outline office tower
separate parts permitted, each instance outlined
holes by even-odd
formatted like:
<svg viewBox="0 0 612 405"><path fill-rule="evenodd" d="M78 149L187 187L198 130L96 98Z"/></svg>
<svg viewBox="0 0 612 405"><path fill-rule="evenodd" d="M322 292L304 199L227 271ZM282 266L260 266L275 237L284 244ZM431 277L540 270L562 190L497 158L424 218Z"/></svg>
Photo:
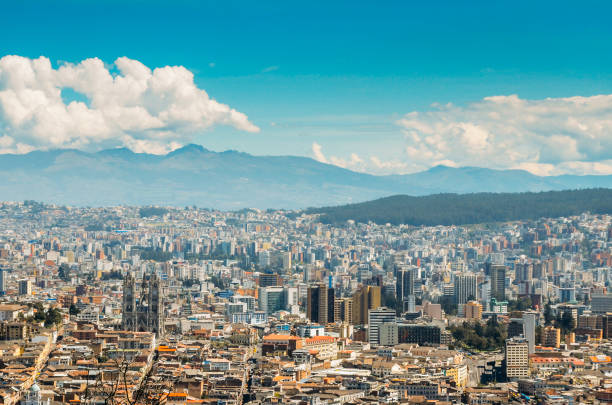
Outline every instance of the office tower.
<svg viewBox="0 0 612 405"><path fill-rule="evenodd" d="M339 299L335 299L334 304L334 322L343 322L352 323L353 299L351 298L341 298Z"/></svg>
<svg viewBox="0 0 612 405"><path fill-rule="evenodd" d="M280 280L280 276L277 274L266 274L264 273L259 275L259 287L264 287L277 286L281 285Z"/></svg>
<svg viewBox="0 0 612 405"><path fill-rule="evenodd" d="M368 323L368 310L377 308L381 306L381 287L377 286L363 286L354 293L353 298L353 325L363 325Z"/></svg>
<svg viewBox="0 0 612 405"><path fill-rule="evenodd" d="M482 319L482 306L479 302L475 301L470 301L464 305L464 311L466 320L467 319L474 320L478 320Z"/></svg>
<svg viewBox="0 0 612 405"><path fill-rule="evenodd" d="M19 281L19 295L31 295L32 293L32 285L31 280L27 279L24 279Z"/></svg>
<svg viewBox="0 0 612 405"><path fill-rule="evenodd" d="M441 342L441 338L442 334L439 326L423 324L414 324L398 323L398 344L407 343L415 343L421 345L434 344L439 345Z"/></svg>
<svg viewBox="0 0 612 405"><path fill-rule="evenodd" d="M405 310L410 313L415 313L416 311L416 299L415 295L409 295L407 298L406 303L405 301L406 306Z"/></svg>
<svg viewBox="0 0 612 405"><path fill-rule="evenodd" d="M329 287L328 289L327 298L327 323L333 323L336 321L335 316L335 292L334 288ZM330 283L331 285L331 280Z"/></svg>
<svg viewBox="0 0 612 405"><path fill-rule="evenodd" d="M612 294L594 294L591 298L591 312L598 314L605 314L612 311Z"/></svg>
<svg viewBox="0 0 612 405"><path fill-rule="evenodd" d="M266 250L259 252L259 266L262 268L269 268L271 264L271 255L270 251Z"/></svg>
<svg viewBox="0 0 612 405"><path fill-rule="evenodd" d="M291 252L283 252L282 255L282 268L286 271L291 269L292 265Z"/></svg>
<svg viewBox="0 0 612 405"><path fill-rule="evenodd" d="M562 286L558 288L558 297L560 302L576 302L576 295L575 291L576 291L574 284L570 281L571 282L565 282ZM598 299L595 301L598 301L596 305L606 301Z"/></svg>
<svg viewBox="0 0 612 405"><path fill-rule="evenodd" d="M529 376L529 345L526 339L522 338L513 338L506 340L505 351L505 358L506 376L510 379L521 378L525 378Z"/></svg>
<svg viewBox="0 0 612 405"><path fill-rule="evenodd" d="M532 355L535 351L535 338L536 318L536 314L527 312L523 314L523 337L527 340L528 344L528 353Z"/></svg>
<svg viewBox="0 0 612 405"><path fill-rule="evenodd" d="M454 299L456 304L464 304L470 300L476 300L477 296L477 280L476 275L466 274L462 274L455 277L454 286Z"/></svg>
<svg viewBox="0 0 612 405"><path fill-rule="evenodd" d="M6 291L7 278L8 274L8 269L4 268L5 267L0 267L0 295L4 295Z"/></svg>
<svg viewBox="0 0 612 405"><path fill-rule="evenodd" d="M515 280L520 283L520 282L531 281L533 277L533 264L528 262L518 262L514 264L515 268Z"/></svg>
<svg viewBox="0 0 612 405"><path fill-rule="evenodd" d="M415 282L417 277L417 273L418 269L412 266L401 266L397 269L396 278L396 295L397 301L401 303L402 310L405 310L408 302L408 297L415 294Z"/></svg>
<svg viewBox="0 0 612 405"><path fill-rule="evenodd" d="M284 299L283 299L286 311L287 310L292 312L295 307L295 311L299 311L299 302L298 287L285 287L284 290Z"/></svg>
<svg viewBox="0 0 612 405"><path fill-rule="evenodd" d="M259 308L261 311L265 311L268 315L281 310L285 310L286 306L285 300L286 296L285 292L283 287L277 287L267 287L259 288L258 292Z"/></svg>
<svg viewBox="0 0 612 405"><path fill-rule="evenodd" d="M319 283L318 285L309 287L307 294L307 317L313 322L319 323L323 325L327 324L329 321L328 310L329 312L329 288L323 283ZM332 309L333 307L333 300L332 302Z"/></svg>
<svg viewBox="0 0 612 405"><path fill-rule="evenodd" d="M542 261L538 261L533 263L533 267L532 276L535 279L541 279L545 273L544 264Z"/></svg>
<svg viewBox="0 0 612 405"><path fill-rule="evenodd" d="M506 266L502 265L490 265L491 289L491 298L494 298L499 301L505 301L506 275Z"/></svg>
<svg viewBox="0 0 612 405"><path fill-rule="evenodd" d="M383 322L379 327L379 344L383 346L394 346L398 344L398 324L395 322Z"/></svg>
<svg viewBox="0 0 612 405"><path fill-rule="evenodd" d="M368 323L369 327L368 332L368 336L370 344L376 345L380 344L380 335L379 330L380 326L384 323L395 323L395 318L396 314L395 310L388 308L384 307L380 307L376 309L370 309L368 312Z"/></svg>
<svg viewBox="0 0 612 405"><path fill-rule="evenodd" d="M161 281L154 272L153 274L144 276L142 282L139 300L136 304L136 297L135 278L130 274L125 275L123 283L122 329L132 331L142 331L153 332L159 336L164 334L164 322L165 318L162 294L161 291Z"/></svg>
<svg viewBox="0 0 612 405"><path fill-rule="evenodd" d="M547 347L560 348L560 329L552 326L548 326L543 329L542 334L542 345Z"/></svg>

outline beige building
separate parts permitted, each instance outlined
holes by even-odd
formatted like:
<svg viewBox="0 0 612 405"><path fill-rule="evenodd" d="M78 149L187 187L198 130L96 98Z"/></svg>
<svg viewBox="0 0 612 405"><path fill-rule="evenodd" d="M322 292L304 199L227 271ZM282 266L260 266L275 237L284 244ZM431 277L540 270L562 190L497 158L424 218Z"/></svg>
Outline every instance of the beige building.
<svg viewBox="0 0 612 405"><path fill-rule="evenodd" d="M468 319L474 320L478 320L482 319L482 305L476 301L470 301L464 305L465 318Z"/></svg>
<svg viewBox="0 0 612 405"><path fill-rule="evenodd" d="M560 348L560 342L561 341L560 336L561 336L560 329L552 326L546 326L542 331L542 345L548 347Z"/></svg>
<svg viewBox="0 0 612 405"><path fill-rule="evenodd" d="M529 376L529 347L527 339L521 338L513 338L506 341L505 352L506 370L506 374L509 379L520 378L525 378Z"/></svg>

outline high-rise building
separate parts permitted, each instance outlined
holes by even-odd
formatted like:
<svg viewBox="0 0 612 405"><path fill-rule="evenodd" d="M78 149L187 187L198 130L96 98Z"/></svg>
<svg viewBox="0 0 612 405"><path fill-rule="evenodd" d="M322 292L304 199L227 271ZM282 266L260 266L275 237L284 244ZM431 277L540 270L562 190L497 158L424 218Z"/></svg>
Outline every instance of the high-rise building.
<svg viewBox="0 0 612 405"><path fill-rule="evenodd" d="M280 276L277 274L269 274L263 273L259 275L259 287L281 286L280 280Z"/></svg>
<svg viewBox="0 0 612 405"><path fill-rule="evenodd" d="M546 326L542 331L542 345L547 347L560 348L560 329L552 326Z"/></svg>
<svg viewBox="0 0 612 405"><path fill-rule="evenodd" d="M520 282L531 281L533 277L533 263L524 261L525 262L518 262L514 264L515 268L515 281Z"/></svg>
<svg viewBox="0 0 612 405"><path fill-rule="evenodd" d="M336 321L335 316L335 292L334 288L330 287L328 288L327 301L327 323L333 323Z"/></svg>
<svg viewBox="0 0 612 405"><path fill-rule="evenodd" d="M477 300L477 280L476 275L470 274L460 274L455 277L454 286L454 299L456 304L464 304L470 300Z"/></svg>
<svg viewBox="0 0 612 405"><path fill-rule="evenodd" d="M268 315L278 311L286 309L286 304L285 300L286 296L285 291L283 287L273 286L268 287L260 287L258 291L258 302L260 311L265 311Z"/></svg>
<svg viewBox="0 0 612 405"><path fill-rule="evenodd" d="M282 268L286 271L291 269L292 265L292 261L291 252L283 252L282 255Z"/></svg>
<svg viewBox="0 0 612 405"><path fill-rule="evenodd" d="M591 298L591 312L598 314L604 314L612 311L612 294L594 294Z"/></svg>
<svg viewBox="0 0 612 405"><path fill-rule="evenodd" d="M376 309L370 309L368 312L368 337L370 344L376 345L380 344L380 333L379 329L382 324L387 323L395 323L396 313L394 309L384 307L380 307Z"/></svg>
<svg viewBox="0 0 612 405"><path fill-rule="evenodd" d="M333 297L334 291L329 289L325 283L320 283L316 285L308 288L307 297L307 317L313 322L319 323L323 325L333 321L334 309ZM331 318L330 315L330 293L331 295Z"/></svg>
<svg viewBox="0 0 612 405"><path fill-rule="evenodd" d="M353 298L338 298L340 299L335 299L334 304L334 322L343 322L352 323L353 302Z"/></svg>
<svg viewBox="0 0 612 405"><path fill-rule="evenodd" d="M529 376L529 345L526 339L522 338L515 338L517 337L506 340L505 348L505 358L506 376L510 379L521 378L525 378Z"/></svg>
<svg viewBox="0 0 612 405"><path fill-rule="evenodd" d="M491 288L491 298L494 298L499 301L505 301L506 277L506 265L500 265L492 264L490 266Z"/></svg>
<svg viewBox="0 0 612 405"><path fill-rule="evenodd" d="M524 338L528 341L528 350L529 354L533 354L535 351L535 339L536 317L536 313L527 312L523 314L523 334Z"/></svg>
<svg viewBox="0 0 612 405"><path fill-rule="evenodd" d="M353 310L352 312L354 325L363 325L368 323L368 310L377 308L381 306L381 287L377 286L364 286L353 293Z"/></svg>
<svg viewBox="0 0 612 405"><path fill-rule="evenodd" d="M395 322L384 322L378 327L379 333L379 344L383 346L394 346L398 344L398 324Z"/></svg>
<svg viewBox="0 0 612 405"><path fill-rule="evenodd" d="M19 280L19 295L31 295L32 293L32 283L30 279Z"/></svg>
<svg viewBox="0 0 612 405"><path fill-rule="evenodd" d="M123 285L122 330L153 332L159 336L164 334L164 322L165 318L162 293L161 290L161 281L155 273L143 276L138 303L136 303L136 296L135 279L131 274L127 274L124 278Z"/></svg>
<svg viewBox="0 0 612 405"><path fill-rule="evenodd" d="M417 276L418 269L413 266L401 266L397 268L396 279L396 297L398 301L402 304L402 310L406 310L408 302L410 296L414 296L415 292L415 283Z"/></svg>
<svg viewBox="0 0 612 405"><path fill-rule="evenodd" d="M0 295L4 295L6 291L7 279L8 273L8 269L4 268L5 267L0 267Z"/></svg>

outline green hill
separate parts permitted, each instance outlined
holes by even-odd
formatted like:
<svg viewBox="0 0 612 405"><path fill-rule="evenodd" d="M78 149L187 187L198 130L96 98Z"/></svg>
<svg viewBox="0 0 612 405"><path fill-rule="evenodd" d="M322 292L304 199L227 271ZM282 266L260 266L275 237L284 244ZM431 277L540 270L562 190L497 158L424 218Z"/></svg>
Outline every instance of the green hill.
<svg viewBox="0 0 612 405"><path fill-rule="evenodd" d="M322 214L321 220L326 223L340 223L351 219L360 222L367 222L418 225L457 225L535 219L543 217L556 217L576 215L586 212L597 214L612 213L612 189L601 189L592 189L540 192L510 193L439 194L419 197L398 195L361 203L333 207L313 208L305 212Z"/></svg>

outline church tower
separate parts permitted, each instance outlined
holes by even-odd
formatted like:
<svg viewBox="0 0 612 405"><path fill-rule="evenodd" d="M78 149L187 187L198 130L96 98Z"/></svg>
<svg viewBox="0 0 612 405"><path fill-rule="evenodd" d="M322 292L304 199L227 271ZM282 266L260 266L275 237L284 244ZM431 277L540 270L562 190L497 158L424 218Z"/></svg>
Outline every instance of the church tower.
<svg viewBox="0 0 612 405"><path fill-rule="evenodd" d="M124 276L123 289L122 321L122 330L136 330L136 301L135 280L132 275L128 273Z"/></svg>
<svg viewBox="0 0 612 405"><path fill-rule="evenodd" d="M156 274L152 274L149 280L148 296L148 330L157 334L158 336L163 334L164 326L164 311L160 280Z"/></svg>
<svg viewBox="0 0 612 405"><path fill-rule="evenodd" d="M136 297L135 279L131 274L127 274L124 279L123 288L123 300L122 329L132 331L145 331L152 332L159 336L164 333L164 311L161 281L155 273L148 275L144 275L143 277L138 299Z"/></svg>

